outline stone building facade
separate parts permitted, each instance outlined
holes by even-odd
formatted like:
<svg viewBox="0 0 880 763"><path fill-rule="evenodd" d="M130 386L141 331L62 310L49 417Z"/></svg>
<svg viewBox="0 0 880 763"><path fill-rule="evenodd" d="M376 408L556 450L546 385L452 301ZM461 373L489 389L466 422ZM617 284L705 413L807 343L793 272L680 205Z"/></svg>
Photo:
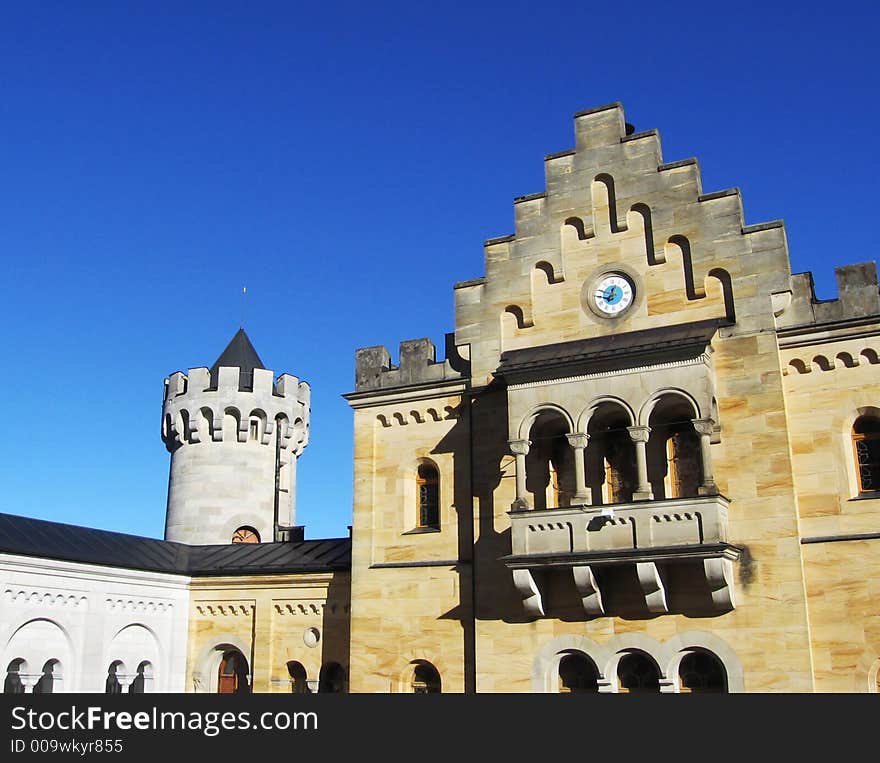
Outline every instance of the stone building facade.
<svg viewBox="0 0 880 763"><path fill-rule="evenodd" d="M168 377L162 433L173 459L165 542L109 534L130 553L85 558L64 544L50 522L40 524L48 545L28 541L23 521L5 517L10 533L0 533L0 574L12 602L25 575L36 593L61 564L92 575L92 587L116 585L122 567L129 586L141 575L160 575L177 597L176 623L155 636L154 660L139 659L133 635L121 683L141 689L137 671L148 661L156 690L216 691L489 692L877 692L880 637L880 292L873 262L837 267L838 299L817 301L810 274L792 274L782 222L745 226L739 190L703 193L696 159L664 164L657 131L635 132L614 104L575 115L575 148L545 157L546 191L514 200L515 233L485 242L485 276L455 284L455 327L447 336L444 361L427 338L402 342L396 363L384 346L357 350L354 392L345 395L354 412L354 502L351 538L308 541L294 520L295 464L308 439L308 385L286 375L275 381L241 331L214 366ZM1 635L9 687L37 686L50 652L21 656L21 628L47 628L35 612L4 607ZM129 626L107 630L84 688L97 691L114 663L113 640ZM85 665L68 638L67 663Z"/></svg>
<svg viewBox="0 0 880 763"><path fill-rule="evenodd" d="M664 164L657 131L635 133L616 104L575 115L575 149L545 157L546 191L514 200L515 233L485 243L485 276L455 284L455 325L440 363L429 340L403 341L396 366L384 346L357 351L356 391L347 396L355 415L355 483L352 578L352 690L399 691L422 664L435 666L444 690L461 691L752 691L876 691L880 638L880 600L874 576L880 556L878 469L878 286L874 263L838 267L839 299L817 301L809 274L792 275L782 222L746 226L738 189L704 194L696 159ZM418 517L420 497L438 506L430 522ZM383 605L390 595L402 604L391 612ZM424 492L425 473L436 487Z"/></svg>

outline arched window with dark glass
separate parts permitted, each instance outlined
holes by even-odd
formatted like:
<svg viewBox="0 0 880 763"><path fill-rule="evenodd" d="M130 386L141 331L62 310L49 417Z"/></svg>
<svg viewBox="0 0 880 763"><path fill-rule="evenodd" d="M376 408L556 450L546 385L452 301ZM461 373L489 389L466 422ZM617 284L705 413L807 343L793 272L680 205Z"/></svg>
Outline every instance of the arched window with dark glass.
<svg viewBox="0 0 880 763"><path fill-rule="evenodd" d="M288 661L286 664L290 680L291 688L291 692L297 694L304 694L309 693L307 678L307 673L305 668L299 661Z"/></svg>
<svg viewBox="0 0 880 763"><path fill-rule="evenodd" d="M433 463L425 461L419 464L417 472L417 498L418 502L417 511L418 527L440 529L439 492L439 473L437 468Z"/></svg>
<svg viewBox="0 0 880 763"><path fill-rule="evenodd" d="M27 670L27 664L24 659L18 658L10 662L8 666L4 686L4 693L9 694L25 694L25 687L21 677Z"/></svg>
<svg viewBox="0 0 880 763"><path fill-rule="evenodd" d="M659 693L660 689L659 678L659 671L654 661L645 654L640 652L631 652L622 657L618 665L619 693Z"/></svg>
<svg viewBox="0 0 880 763"><path fill-rule="evenodd" d="M141 694L148 693L151 689L153 681L153 671L152 664L148 661L143 661L137 666L136 674L130 685L129 690L129 694Z"/></svg>
<svg viewBox="0 0 880 763"><path fill-rule="evenodd" d="M558 687L559 693L593 693L598 692L598 672L592 661L583 654L570 653L564 655L559 662L558 673Z"/></svg>
<svg viewBox="0 0 880 763"><path fill-rule="evenodd" d="M723 665L715 655L705 651L695 650L687 654L682 658L679 668L680 689L681 693L725 693L727 689L727 676Z"/></svg>
<svg viewBox="0 0 880 763"><path fill-rule="evenodd" d="M412 692L416 694L438 693L442 693L442 684L440 675L436 668L430 663L425 661L420 661L414 665L412 684Z"/></svg>
<svg viewBox="0 0 880 763"><path fill-rule="evenodd" d="M857 475L859 494L868 494L880 491L880 418L872 416L861 416L853 424L852 437Z"/></svg>
<svg viewBox="0 0 880 763"><path fill-rule="evenodd" d="M44 665L41 675L33 689L33 694L43 694L54 693L56 689L56 685L61 679L61 666L59 661L55 659L50 659Z"/></svg>
<svg viewBox="0 0 880 763"><path fill-rule="evenodd" d="M118 678L117 673L123 665L120 661L115 661L109 666L105 683L105 693L110 694L119 694L123 693L121 683Z"/></svg>

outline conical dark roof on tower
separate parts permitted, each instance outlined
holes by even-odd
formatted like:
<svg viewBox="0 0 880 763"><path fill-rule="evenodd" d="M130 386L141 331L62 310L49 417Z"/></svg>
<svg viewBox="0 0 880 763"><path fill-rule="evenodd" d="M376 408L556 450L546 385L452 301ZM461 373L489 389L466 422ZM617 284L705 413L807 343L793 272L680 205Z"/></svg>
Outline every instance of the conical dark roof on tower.
<svg viewBox="0 0 880 763"><path fill-rule="evenodd" d="M243 328L240 328L211 367L210 372L211 388L217 388L220 367L238 367L240 371L239 387L244 390L253 388L253 369L264 369L265 367Z"/></svg>

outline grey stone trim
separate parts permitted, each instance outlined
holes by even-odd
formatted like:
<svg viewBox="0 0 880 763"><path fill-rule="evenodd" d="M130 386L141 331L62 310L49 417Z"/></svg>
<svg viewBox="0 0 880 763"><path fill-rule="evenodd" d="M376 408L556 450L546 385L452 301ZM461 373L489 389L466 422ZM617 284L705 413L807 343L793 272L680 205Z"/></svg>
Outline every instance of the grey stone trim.
<svg viewBox="0 0 880 763"><path fill-rule="evenodd" d="M745 226L742 229L743 234L748 234L768 230L780 228L784 228L784 223L781 219L779 220L771 221L763 223Z"/></svg>
<svg viewBox="0 0 880 763"><path fill-rule="evenodd" d="M698 202L704 202L720 198L740 195L740 188L733 188L707 194L698 195Z"/></svg>
<svg viewBox="0 0 880 763"><path fill-rule="evenodd" d="M622 104L619 102L614 102L609 104L577 112L574 114L574 118L577 118L597 113L608 110L622 108Z"/></svg>
<svg viewBox="0 0 880 763"><path fill-rule="evenodd" d="M669 163L660 164L658 167L658 171L666 171L691 165L698 166L699 162L696 158L689 158L687 159L681 160Z"/></svg>
<svg viewBox="0 0 880 763"><path fill-rule="evenodd" d="M817 536L802 538L800 542L804 545L808 544L849 541L868 540L873 540L880 539L880 532L870 532L868 533L861 533L821 536Z"/></svg>
<svg viewBox="0 0 880 763"><path fill-rule="evenodd" d="M514 198L514 204L545 198L547 197L547 192L541 192L517 197Z"/></svg>
<svg viewBox="0 0 880 763"><path fill-rule="evenodd" d="M486 276L472 279L465 280L454 283L453 289L467 288L473 286L481 285L485 285L487 282Z"/></svg>
<svg viewBox="0 0 880 763"><path fill-rule="evenodd" d="M487 239L484 242L484 246L488 246L503 243L510 242L515 240L516 236L515 234L510 234L506 235Z"/></svg>
<svg viewBox="0 0 880 763"><path fill-rule="evenodd" d="M370 565L369 569L383 569L408 568L441 567L467 565L471 562L459 560L438 560L436 561L391 562L383 563L377 563Z"/></svg>
<svg viewBox="0 0 880 763"><path fill-rule="evenodd" d="M739 559L740 548L728 543L704 544L629 549L559 554L526 554L501 556L499 560L511 569L554 567L561 568L584 565L596 566L629 563L666 562L698 560L713 558Z"/></svg>
<svg viewBox="0 0 880 763"><path fill-rule="evenodd" d="M440 533L442 529L435 527L431 527L425 526L423 527L417 527L405 532L401 533L403 535L413 535L433 533Z"/></svg>
<svg viewBox="0 0 880 763"><path fill-rule="evenodd" d="M780 349L803 347L824 344L842 339L854 339L866 337L877 337L880 315L872 315L864 317L803 324L777 329ZM826 300L823 302L832 302L837 300Z"/></svg>
<svg viewBox="0 0 880 763"><path fill-rule="evenodd" d="M620 139L621 143L652 137L659 137L659 132L655 129L644 131L625 136Z"/></svg>
<svg viewBox="0 0 880 763"><path fill-rule="evenodd" d="M552 153L545 155L544 160L547 161L568 156L572 156L576 154L576 149L570 149L568 150Z"/></svg>
<svg viewBox="0 0 880 763"><path fill-rule="evenodd" d="M467 382L467 378L453 378L427 383L390 386L347 393L340 395L354 407L363 407L372 404L386 404L405 401L409 402L445 396L455 391L463 391ZM400 394L400 398L390 397L398 393Z"/></svg>

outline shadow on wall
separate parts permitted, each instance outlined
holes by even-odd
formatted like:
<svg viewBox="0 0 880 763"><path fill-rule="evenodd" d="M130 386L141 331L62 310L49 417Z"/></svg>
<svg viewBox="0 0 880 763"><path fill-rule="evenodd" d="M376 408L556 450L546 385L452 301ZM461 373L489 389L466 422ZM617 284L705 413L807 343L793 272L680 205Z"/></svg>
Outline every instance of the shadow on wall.
<svg viewBox="0 0 880 763"><path fill-rule="evenodd" d="M498 505L496 496L503 480L514 480L513 458L508 449L506 390L499 384L492 384L475 396L469 407L466 401L457 422L433 452L454 455L453 491L458 522L460 604L441 617L460 620L467 644L465 654L470 656L474 637L471 618L517 623L532 622L534 618L525 613L521 595L514 586L512 573L499 559L512 553L510 529L496 530L507 523L508 505ZM656 565L667 592L668 612L697 618L718 616L701 561ZM634 565L623 565L610 568L597 568L595 574L603 596L605 615L630 620L648 620L662 615L650 611ZM586 614L570 569L558 569L539 575L547 618L580 623L595 618ZM552 492L562 504L572 490L565 467L570 448L555 454L551 445L534 448L536 463L545 455L542 469L534 468L528 483L529 491L543 507ZM660 464L651 475L662 496L667 461L666 450L651 462ZM538 422L537 442L544 433L546 444L559 435L557 421ZM630 482L624 469L618 480L622 496ZM471 529L474 525L474 509L480 537L474 542ZM679 410L657 410L665 415L680 414ZM471 583L472 575L477 582L475 595ZM503 494L514 493L512 487Z"/></svg>

